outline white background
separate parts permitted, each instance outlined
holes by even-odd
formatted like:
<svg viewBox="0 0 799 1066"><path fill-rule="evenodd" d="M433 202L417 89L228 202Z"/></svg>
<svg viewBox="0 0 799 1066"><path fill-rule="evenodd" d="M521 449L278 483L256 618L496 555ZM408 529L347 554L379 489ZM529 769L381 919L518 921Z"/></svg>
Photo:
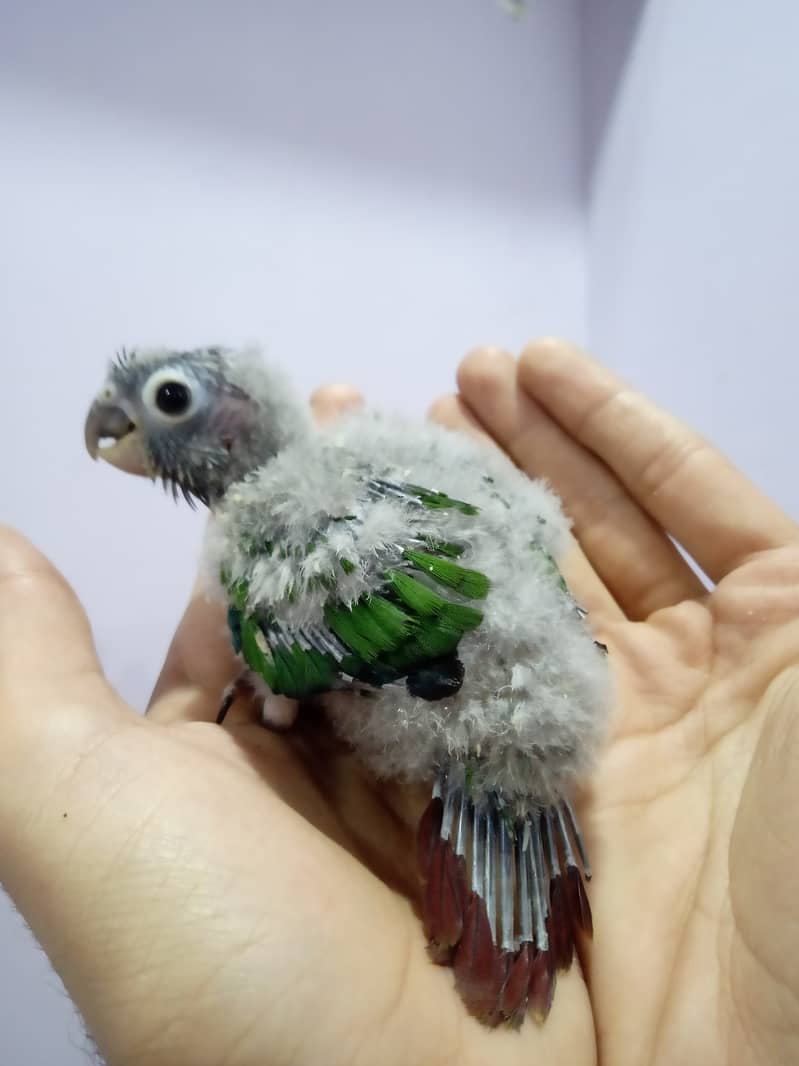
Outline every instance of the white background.
<svg viewBox="0 0 799 1066"><path fill-rule="evenodd" d="M0 439L1 519L21 528L60 565L86 602L107 673L137 708L143 707L191 583L202 517L175 507L151 487L92 464L82 450L82 419L110 354L118 345L262 341L306 393L323 380L355 380L375 403L422 414L436 394L451 388L456 360L472 345L488 340L515 348L541 332L567 335L590 346L639 386L701 428L794 514L799 515L794 469L799 256L798 216L799 6L746 0L529 0L527 17L516 22L491 0L384 0L116 3L0 2ZM0 1061L9 1066L86 1063L83 1036L57 980L10 908L0 909Z"/></svg>

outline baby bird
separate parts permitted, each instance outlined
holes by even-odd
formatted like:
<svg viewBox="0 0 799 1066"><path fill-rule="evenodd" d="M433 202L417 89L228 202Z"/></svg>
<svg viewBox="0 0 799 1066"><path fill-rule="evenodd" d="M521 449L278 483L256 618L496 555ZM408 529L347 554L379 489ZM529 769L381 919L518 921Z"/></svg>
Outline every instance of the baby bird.
<svg viewBox="0 0 799 1066"><path fill-rule="evenodd" d="M424 924L433 961L453 966L456 987L470 1012L488 1026L520 1026L528 1009L540 1023L550 1011L558 972L570 967L578 938L593 931L585 884L591 872L570 795L587 773L604 734L611 699L606 648L595 640L557 565L567 544L568 526L557 499L543 483L530 480L493 450L439 427L358 411L328 431L318 431L278 371L265 366L258 351L209 347L189 351L155 350L124 352L115 360L85 422L87 450L127 472L161 479L175 493L208 506L215 518L206 548L207 561L227 605L230 637L243 673L222 702L220 722L241 687L322 703L334 727L375 775L429 785L431 798L418 827L418 851Z"/></svg>

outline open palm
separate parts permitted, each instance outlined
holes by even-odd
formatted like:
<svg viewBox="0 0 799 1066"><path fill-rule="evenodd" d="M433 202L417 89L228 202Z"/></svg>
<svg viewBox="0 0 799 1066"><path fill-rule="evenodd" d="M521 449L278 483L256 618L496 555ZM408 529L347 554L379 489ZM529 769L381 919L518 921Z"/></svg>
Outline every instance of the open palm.
<svg viewBox="0 0 799 1066"><path fill-rule="evenodd" d="M531 347L518 362L493 349L473 352L460 368L460 393L434 405L438 420L490 437L531 474L548 476L563 498L578 537L567 575L610 649L618 697L613 733L581 806L596 872L591 893L596 934L581 963L562 979L546 1026L488 1032L464 1014L449 972L429 964L415 907L413 827L426 797L392 786L376 787L311 712L285 737L261 729L249 707L235 706L223 730L211 722L232 664L221 619L198 598L181 624L146 720L132 715L100 675L85 617L65 583L36 552L9 531L0 542L0 877L57 967L111 1066L290 1064L592 1064L790 1062L799 1057L799 911L794 884L799 868L793 812L799 787L799 735L793 710L799 644L799 530L709 447L568 346L547 342ZM666 534L686 547L717 585L709 595Z"/></svg>

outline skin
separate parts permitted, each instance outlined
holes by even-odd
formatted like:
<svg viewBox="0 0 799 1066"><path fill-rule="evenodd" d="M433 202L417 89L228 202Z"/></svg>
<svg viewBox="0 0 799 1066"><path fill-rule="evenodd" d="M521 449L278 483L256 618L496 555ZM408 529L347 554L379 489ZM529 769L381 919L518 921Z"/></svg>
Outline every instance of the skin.
<svg viewBox="0 0 799 1066"><path fill-rule="evenodd" d="M590 890L596 933L578 965L559 981L553 1012L543 1029L528 1021L520 1033L484 1030L464 1013L449 972L429 964L413 906L412 827L424 797L371 783L313 715L301 717L296 733L278 736L255 725L250 707L236 705L224 730L211 723L232 665L218 622L198 596L186 610L146 718L135 716L102 677L83 610L64 580L38 552L10 529L0 536L0 877L62 977L111 1066L239 1066L345 1064L581 1064L776 1063L799 1061L799 848L795 817L799 793L799 529L706 443L567 344L547 340L528 347L518 361L498 349L477 349L460 365L458 395L439 400L432 412L442 422L487 436L533 475L546 474L563 497L578 539L566 571L611 653L618 700L611 737L580 806L596 871ZM314 398L323 421L358 397L339 386ZM665 536L675 536L717 585L709 595Z"/></svg>

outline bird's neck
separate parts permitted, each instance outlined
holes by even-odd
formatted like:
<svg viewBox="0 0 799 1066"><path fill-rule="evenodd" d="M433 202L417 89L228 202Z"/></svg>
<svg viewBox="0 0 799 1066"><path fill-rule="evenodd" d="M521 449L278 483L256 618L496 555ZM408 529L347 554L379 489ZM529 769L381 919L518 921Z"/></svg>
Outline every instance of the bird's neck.
<svg viewBox="0 0 799 1066"><path fill-rule="evenodd" d="M221 504L230 488L265 467L286 449L306 438L315 436L314 428L304 411L298 411L295 418L279 421L265 420L253 426L248 433L243 434L229 444L227 458L223 473L208 486L208 506L213 511Z"/></svg>

